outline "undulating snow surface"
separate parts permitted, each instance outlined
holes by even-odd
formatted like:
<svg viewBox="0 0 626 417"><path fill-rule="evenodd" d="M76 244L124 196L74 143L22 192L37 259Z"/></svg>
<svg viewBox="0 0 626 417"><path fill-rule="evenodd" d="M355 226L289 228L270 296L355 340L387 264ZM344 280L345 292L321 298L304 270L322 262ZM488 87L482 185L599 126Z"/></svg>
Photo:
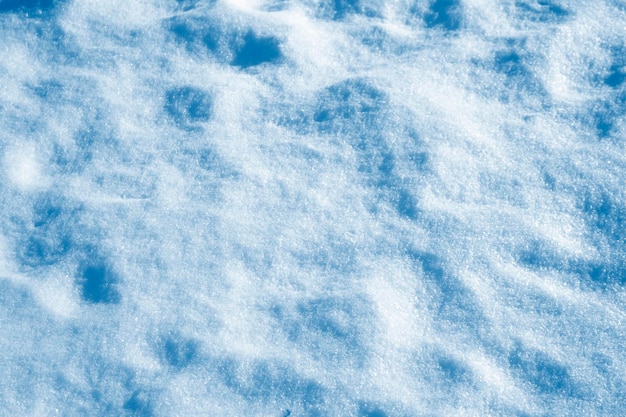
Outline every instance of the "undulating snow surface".
<svg viewBox="0 0 626 417"><path fill-rule="evenodd" d="M0 0L0 416L489 416L626 415L626 119L626 3L622 0L220 0Z"/></svg>

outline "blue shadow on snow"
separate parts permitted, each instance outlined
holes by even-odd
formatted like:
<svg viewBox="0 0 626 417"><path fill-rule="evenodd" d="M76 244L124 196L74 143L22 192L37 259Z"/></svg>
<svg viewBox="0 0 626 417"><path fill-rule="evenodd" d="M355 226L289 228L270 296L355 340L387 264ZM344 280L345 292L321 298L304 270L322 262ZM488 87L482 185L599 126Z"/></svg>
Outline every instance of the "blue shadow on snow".
<svg viewBox="0 0 626 417"><path fill-rule="evenodd" d="M30 16L35 15L35 16L48 14L54 10L56 6L64 1L58 0L0 0L0 13L25 13Z"/></svg>
<svg viewBox="0 0 626 417"><path fill-rule="evenodd" d="M81 291L81 296L84 301L91 304L116 304L120 302L120 294L117 289L118 277L105 262L96 260L96 262L91 262L84 265L80 268L80 273L78 281Z"/></svg>
<svg viewBox="0 0 626 417"><path fill-rule="evenodd" d="M196 130L198 123L209 122L211 115L213 102L210 94L202 89L190 86L183 86L170 89L165 92L165 100L164 107L166 112L178 127L184 130Z"/></svg>
<svg viewBox="0 0 626 417"><path fill-rule="evenodd" d="M543 23L563 23L571 14L568 10L556 2L548 0L521 0L515 2L515 6L519 15L522 19Z"/></svg>
<svg viewBox="0 0 626 417"><path fill-rule="evenodd" d="M529 382L538 393L562 396L571 396L576 395L575 383L569 374L568 369L542 352L527 348L518 343L516 347L511 351L508 357L509 367L518 378Z"/></svg>
<svg viewBox="0 0 626 417"><path fill-rule="evenodd" d="M461 25L461 16L459 0L434 0L431 4L429 9L424 18L424 23L427 28L433 28L440 27L447 31L455 31L459 29Z"/></svg>
<svg viewBox="0 0 626 417"><path fill-rule="evenodd" d="M243 69L267 63L277 63L282 57L278 39L270 36L257 36L254 32L250 31L243 37L243 43L235 52L235 56L231 64Z"/></svg>

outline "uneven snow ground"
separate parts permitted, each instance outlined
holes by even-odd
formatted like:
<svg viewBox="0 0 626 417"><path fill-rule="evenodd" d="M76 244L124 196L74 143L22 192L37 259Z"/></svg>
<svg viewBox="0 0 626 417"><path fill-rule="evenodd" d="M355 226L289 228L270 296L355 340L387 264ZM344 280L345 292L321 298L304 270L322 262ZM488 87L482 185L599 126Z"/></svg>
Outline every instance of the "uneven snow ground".
<svg viewBox="0 0 626 417"><path fill-rule="evenodd" d="M25 0L0 0L0 416L495 416L626 415L626 141L626 3L622 0L293 0Z"/></svg>

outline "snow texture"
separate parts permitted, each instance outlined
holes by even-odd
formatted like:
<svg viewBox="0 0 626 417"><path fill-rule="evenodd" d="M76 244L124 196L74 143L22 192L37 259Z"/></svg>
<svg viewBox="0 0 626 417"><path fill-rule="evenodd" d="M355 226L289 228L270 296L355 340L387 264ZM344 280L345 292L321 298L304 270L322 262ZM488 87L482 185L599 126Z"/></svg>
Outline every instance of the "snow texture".
<svg viewBox="0 0 626 417"><path fill-rule="evenodd" d="M624 416L626 407L626 2L613 0L0 0L0 416L360 416Z"/></svg>

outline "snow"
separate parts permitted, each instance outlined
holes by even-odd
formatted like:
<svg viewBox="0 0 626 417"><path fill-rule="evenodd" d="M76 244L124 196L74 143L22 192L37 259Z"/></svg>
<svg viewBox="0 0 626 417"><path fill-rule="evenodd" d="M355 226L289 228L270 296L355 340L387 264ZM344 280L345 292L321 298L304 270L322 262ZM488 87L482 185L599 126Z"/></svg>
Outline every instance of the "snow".
<svg viewBox="0 0 626 417"><path fill-rule="evenodd" d="M626 197L625 192L626 8L620 0L577 1L541 0L402 0L382 2L365 0L3 0L0 9L0 416L353 416L364 417L473 415L477 416L625 415L626 360Z"/></svg>

